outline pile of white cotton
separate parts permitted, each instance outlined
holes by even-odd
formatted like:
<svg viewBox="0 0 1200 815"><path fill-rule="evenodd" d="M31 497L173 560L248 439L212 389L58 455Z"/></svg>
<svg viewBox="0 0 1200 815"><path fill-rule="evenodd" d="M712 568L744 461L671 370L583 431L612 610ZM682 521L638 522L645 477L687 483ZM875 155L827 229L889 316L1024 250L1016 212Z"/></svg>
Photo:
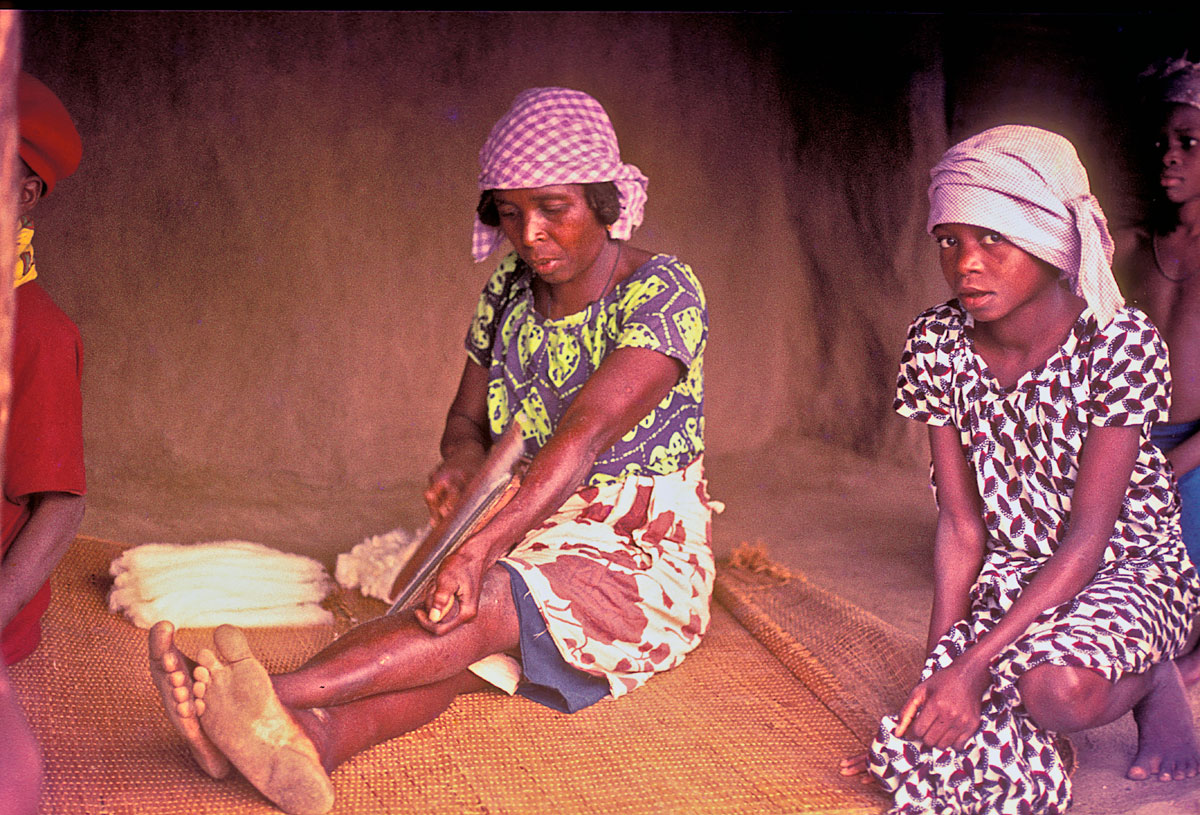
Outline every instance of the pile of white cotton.
<svg viewBox="0 0 1200 815"><path fill-rule="evenodd" d="M108 599L111 612L123 612L137 627L148 628L160 620L170 620L178 628L214 627L225 623L247 627L305 626L332 623L332 614L318 605L333 587L323 567L316 561L300 555L284 553L261 544L239 541L229 541L183 545L151 543L129 549L111 563L110 574L116 578Z"/></svg>
<svg viewBox="0 0 1200 815"><path fill-rule="evenodd" d="M347 589L359 589L363 595L390 602L393 584L401 569L428 533L429 526L415 532L398 529L379 535L366 538L349 552L338 555L335 574L338 584Z"/></svg>

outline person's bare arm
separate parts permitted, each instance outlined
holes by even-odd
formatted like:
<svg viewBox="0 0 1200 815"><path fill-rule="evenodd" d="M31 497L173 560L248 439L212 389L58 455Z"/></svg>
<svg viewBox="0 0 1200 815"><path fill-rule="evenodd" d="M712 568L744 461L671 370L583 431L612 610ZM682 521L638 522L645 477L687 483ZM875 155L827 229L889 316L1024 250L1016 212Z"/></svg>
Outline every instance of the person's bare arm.
<svg viewBox="0 0 1200 815"><path fill-rule="evenodd" d="M482 464L492 443L488 428L487 405L488 371L468 358L464 368L456 394L448 413L439 448L443 460L430 476L424 497L434 522L446 517L457 503L465 486Z"/></svg>
<svg viewBox="0 0 1200 815"><path fill-rule="evenodd" d="M537 525L556 510L586 478L599 454L613 445L666 396L684 371L682 362L650 349L621 348L608 355L577 395L550 438L535 457L513 498L493 519L444 562L417 618L430 630L441 634L474 617L481 575Z"/></svg>
<svg viewBox="0 0 1200 815"><path fill-rule="evenodd" d="M77 532L84 513L85 501L83 496L58 492L31 494L32 514L0 562L0 628L7 625L20 610L35 596L69 547Z"/></svg>
<svg viewBox="0 0 1200 815"><path fill-rule="evenodd" d="M982 693L989 681L988 667L993 658L1024 633L1042 612L1073 599L1094 577L1101 564L1128 487L1140 439L1141 427L1091 427L1080 454L1079 472L1072 500L1069 528L1055 553L1044 563L1000 622L952 663L916 687L902 711L896 735L903 735L911 723L914 735L929 747L963 747L979 725Z"/></svg>
<svg viewBox="0 0 1200 815"><path fill-rule="evenodd" d="M929 430L930 447L937 487L938 515L934 545L935 584L933 604L927 638L927 652L932 650L937 641L957 622L967 617L970 605L969 593L981 570L986 550L987 533L983 520L983 510L973 470L963 450L958 429L952 426L941 427L931 426Z"/></svg>
<svg viewBox="0 0 1200 815"><path fill-rule="evenodd" d="M0 797L0 815L34 815L38 809L43 768L41 753L22 711L14 690L2 662L0 662L0 743L4 744L0 752L0 789L4 790Z"/></svg>
<svg viewBox="0 0 1200 815"><path fill-rule="evenodd" d="M931 651L943 635L957 622L967 617L970 606L969 593L979 575L985 555L987 534L983 521L982 504L974 478L974 472L962 448L958 429L952 425L943 427L930 425L928 429L931 455L937 489L938 514L934 544L934 600L927 635L927 652ZM865 752L843 758L839 770L844 775L861 775L867 772L868 756ZM910 695L906 708L911 707L914 696Z"/></svg>

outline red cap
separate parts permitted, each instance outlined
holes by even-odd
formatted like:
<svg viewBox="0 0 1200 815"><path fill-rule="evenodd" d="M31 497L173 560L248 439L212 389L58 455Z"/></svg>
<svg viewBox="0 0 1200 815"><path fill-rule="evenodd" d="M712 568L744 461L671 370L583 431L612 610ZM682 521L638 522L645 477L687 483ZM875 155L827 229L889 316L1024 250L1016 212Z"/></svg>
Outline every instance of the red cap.
<svg viewBox="0 0 1200 815"><path fill-rule="evenodd" d="M82 145L80 137L64 105L48 87L23 70L18 77L17 94L20 140L19 155L32 170L45 182L47 195L58 181L69 176L77 169L82 157Z"/></svg>

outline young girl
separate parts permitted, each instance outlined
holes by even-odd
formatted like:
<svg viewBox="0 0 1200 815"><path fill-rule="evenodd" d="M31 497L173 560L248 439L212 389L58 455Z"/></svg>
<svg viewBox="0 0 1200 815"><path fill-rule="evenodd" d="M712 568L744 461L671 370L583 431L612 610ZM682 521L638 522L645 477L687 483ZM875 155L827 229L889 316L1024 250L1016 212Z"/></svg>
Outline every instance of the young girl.
<svg viewBox="0 0 1200 815"><path fill-rule="evenodd" d="M1062 813L1070 803L1070 784L1050 734L1093 728L1134 710L1142 742L1134 765L1164 780L1194 775L1200 762L1180 678L1171 658L1182 648L1200 599L1200 584L1179 538L1178 504L1163 456L1149 440L1150 426L1167 415L1170 387L1165 348L1144 314L1123 305L1110 270L1113 241L1072 145L1056 134L1025 126L1004 126L987 131L950 149L931 173L929 230L939 245L941 268L956 299L919 315L910 330L898 381L897 412L928 424L939 513L934 546L936 575L925 672L898 717L886 717L868 756L843 762L846 774L868 768L894 798L898 813Z"/></svg>
<svg viewBox="0 0 1200 815"><path fill-rule="evenodd" d="M1200 321L1194 316L1200 313L1200 64L1181 59L1171 61L1148 77L1151 103L1157 107L1156 179L1159 190L1148 224L1119 234L1117 269L1128 297L1150 317L1168 345L1174 381L1169 423L1155 426L1152 438L1173 464L1181 499L1181 525L1184 542L1193 561L1200 559ZM1200 653L1194 650L1176 662L1186 682L1200 681Z"/></svg>

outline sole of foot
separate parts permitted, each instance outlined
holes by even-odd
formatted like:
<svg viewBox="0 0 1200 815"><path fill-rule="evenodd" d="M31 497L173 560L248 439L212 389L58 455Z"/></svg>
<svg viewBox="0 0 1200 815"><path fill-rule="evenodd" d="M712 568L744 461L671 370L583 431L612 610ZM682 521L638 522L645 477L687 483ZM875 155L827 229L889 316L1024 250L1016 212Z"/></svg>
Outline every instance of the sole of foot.
<svg viewBox="0 0 1200 815"><path fill-rule="evenodd" d="M151 677L160 694L167 717L185 741L195 761L205 773L215 779L226 778L232 769L229 762L203 731L197 715L197 700L194 695L190 663L174 644L174 627L170 622L160 621L151 628L148 638L149 666Z"/></svg>
<svg viewBox="0 0 1200 815"><path fill-rule="evenodd" d="M213 633L217 653L202 651L198 656L199 666L207 672L204 693L205 709L200 721L204 731L230 761L261 793L290 815L325 815L335 803L333 785L312 742L277 697L267 672L253 656L242 632L231 626L222 626ZM204 674L197 669L197 684Z"/></svg>

